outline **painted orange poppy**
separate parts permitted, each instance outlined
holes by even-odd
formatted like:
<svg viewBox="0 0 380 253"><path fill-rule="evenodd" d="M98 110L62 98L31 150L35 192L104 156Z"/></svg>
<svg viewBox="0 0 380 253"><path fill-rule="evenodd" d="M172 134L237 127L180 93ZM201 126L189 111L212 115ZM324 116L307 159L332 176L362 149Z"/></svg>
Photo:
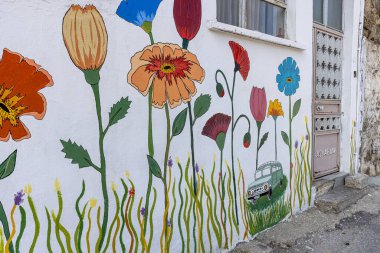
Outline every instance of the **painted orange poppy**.
<svg viewBox="0 0 380 253"><path fill-rule="evenodd" d="M132 67L128 75L128 82L145 97L148 93L151 86L153 90L152 97L152 105L157 108L162 108L167 100L172 109L184 102L189 102L196 93L196 88L194 81L201 83L204 81L205 72L195 55L177 45L173 44L157 43L146 47L142 51L137 53L132 57L131 62Z"/></svg>
<svg viewBox="0 0 380 253"><path fill-rule="evenodd" d="M30 133L27 127L20 121L20 116L30 115L39 120L44 117L46 110L46 100L44 96L37 91L49 86L53 86L53 82L52 78L48 72L42 68L32 60L24 57L17 53L4 49L2 58L0 62L0 141L8 141L10 136L16 141L20 141L31 137Z"/></svg>

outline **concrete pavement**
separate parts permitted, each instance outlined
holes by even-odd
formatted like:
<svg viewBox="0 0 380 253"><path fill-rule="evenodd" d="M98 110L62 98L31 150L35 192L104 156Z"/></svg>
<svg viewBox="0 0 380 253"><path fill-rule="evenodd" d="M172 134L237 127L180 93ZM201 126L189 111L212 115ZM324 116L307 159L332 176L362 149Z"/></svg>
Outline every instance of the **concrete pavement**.
<svg viewBox="0 0 380 253"><path fill-rule="evenodd" d="M362 190L361 196L351 205L340 209L338 213L334 212L323 212L315 207L303 213L296 215L272 228L260 234L252 241L239 244L232 252L239 253L258 252L256 253L279 252L316 252L320 253L351 252L355 253L357 252L374 253L380 252L380 178L373 178L369 180L370 186Z"/></svg>

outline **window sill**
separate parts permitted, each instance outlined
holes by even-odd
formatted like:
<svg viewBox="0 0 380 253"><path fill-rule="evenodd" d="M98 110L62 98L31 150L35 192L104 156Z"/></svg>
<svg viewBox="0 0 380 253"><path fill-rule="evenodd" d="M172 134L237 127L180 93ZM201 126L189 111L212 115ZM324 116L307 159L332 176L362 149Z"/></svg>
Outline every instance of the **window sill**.
<svg viewBox="0 0 380 253"><path fill-rule="evenodd" d="M208 20L207 25L208 29L213 30L211 31L226 32L231 33L243 36L249 38L274 44L292 48L300 50L306 50L306 47L298 42L294 41L273 36L256 31L254 31L226 24L219 22L216 20Z"/></svg>

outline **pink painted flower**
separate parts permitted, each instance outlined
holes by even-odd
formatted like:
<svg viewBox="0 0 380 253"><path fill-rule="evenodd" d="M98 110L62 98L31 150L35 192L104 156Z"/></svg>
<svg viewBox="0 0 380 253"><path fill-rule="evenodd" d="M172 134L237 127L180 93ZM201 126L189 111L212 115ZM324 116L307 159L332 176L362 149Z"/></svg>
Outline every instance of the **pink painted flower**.
<svg viewBox="0 0 380 253"><path fill-rule="evenodd" d="M253 87L251 93L250 102L250 106L251 112L256 122L263 122L265 119L267 107L267 102L265 88L261 88Z"/></svg>

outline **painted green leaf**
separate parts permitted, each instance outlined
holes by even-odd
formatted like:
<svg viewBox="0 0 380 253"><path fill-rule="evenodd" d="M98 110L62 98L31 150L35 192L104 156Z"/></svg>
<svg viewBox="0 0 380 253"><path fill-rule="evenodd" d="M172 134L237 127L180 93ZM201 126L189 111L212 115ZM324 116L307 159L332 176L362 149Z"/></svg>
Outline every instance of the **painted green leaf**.
<svg viewBox="0 0 380 253"><path fill-rule="evenodd" d="M158 164L154 158L149 155L147 155L148 162L149 166L149 168L152 174L158 178L162 179L162 174L160 166Z"/></svg>
<svg viewBox="0 0 380 253"><path fill-rule="evenodd" d="M1 163L0 168L0 179L3 179L11 175L13 172L15 168L17 155L17 150L16 150L12 153Z"/></svg>
<svg viewBox="0 0 380 253"><path fill-rule="evenodd" d="M131 102L128 97L124 98L122 97L117 103L112 106L109 115L109 126L111 126L115 124L120 120L124 118L128 112Z"/></svg>
<svg viewBox="0 0 380 253"><path fill-rule="evenodd" d="M173 123L172 130L172 135L175 136L180 135L183 130L185 126L187 117L187 113L188 109L186 108L180 112L176 117Z"/></svg>
<svg viewBox="0 0 380 253"><path fill-rule="evenodd" d="M262 137L260 142L259 149L260 150L263 145L264 145L268 138L269 134L269 132L266 132Z"/></svg>
<svg viewBox="0 0 380 253"><path fill-rule="evenodd" d="M281 131L281 134L282 138L285 143L285 144L289 146L289 138L287 134L288 133L286 133L283 131Z"/></svg>
<svg viewBox="0 0 380 253"><path fill-rule="evenodd" d="M70 159L72 160L72 164L76 164L81 168L90 167L92 162L90 157L88 151L82 147L83 146L77 144L69 139L67 142L63 140L61 140L62 145L63 147L62 152L66 153L65 154L65 158Z"/></svg>
<svg viewBox="0 0 380 253"><path fill-rule="evenodd" d="M194 104L194 120L195 120L201 117L209 110L211 103L211 96L207 94L203 95L200 95L196 100Z"/></svg>
<svg viewBox="0 0 380 253"><path fill-rule="evenodd" d="M301 104L301 99L297 100L294 104L293 109L293 118L296 117L300 110Z"/></svg>

